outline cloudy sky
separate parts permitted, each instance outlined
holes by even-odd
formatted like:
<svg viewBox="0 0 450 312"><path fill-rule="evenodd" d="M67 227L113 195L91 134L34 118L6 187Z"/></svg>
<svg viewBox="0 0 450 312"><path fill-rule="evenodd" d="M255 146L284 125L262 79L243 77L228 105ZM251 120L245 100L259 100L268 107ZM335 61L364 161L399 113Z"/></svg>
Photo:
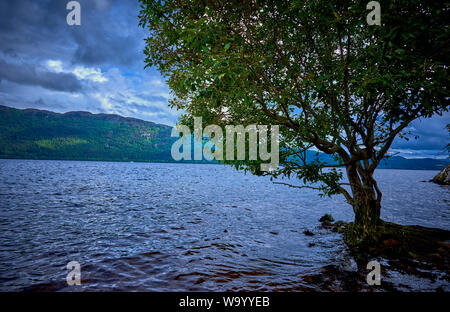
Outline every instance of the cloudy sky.
<svg viewBox="0 0 450 312"><path fill-rule="evenodd" d="M168 107L169 89L163 79L154 68L144 69L144 56L142 52L144 45L145 31L138 26L139 4L137 0L80 0L81 8L81 26L69 26L66 21L68 0L0 0L0 104L18 108L37 108L60 112L79 110L89 111L93 113L112 113L170 125L175 125L180 113ZM447 157L442 148L450 141L445 126L450 120L450 113L443 116L414 122L411 126L412 132L420 138L411 141L397 140L394 144L392 152L398 152L405 157Z"/></svg>
<svg viewBox="0 0 450 312"><path fill-rule="evenodd" d="M32 107L60 112L84 110L94 113L113 113L173 125L177 120L179 113L170 109L167 104L169 90L159 73L154 69L144 69L144 58L143 54L145 31L138 26L139 3L135 0L120 1L98 0L78 1L81 5L81 26L69 26L66 21L68 0L22 0L18 1L0 0L0 104L20 108Z"/></svg>

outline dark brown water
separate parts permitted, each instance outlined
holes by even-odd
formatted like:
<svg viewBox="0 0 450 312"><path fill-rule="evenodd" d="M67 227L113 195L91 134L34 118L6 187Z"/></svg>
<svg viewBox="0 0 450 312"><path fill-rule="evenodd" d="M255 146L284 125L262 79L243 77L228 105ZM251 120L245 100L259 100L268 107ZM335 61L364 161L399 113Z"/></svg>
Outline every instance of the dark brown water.
<svg viewBox="0 0 450 312"><path fill-rule="evenodd" d="M350 221L353 217L352 210L340 196L333 198L320 198L315 191L294 189L281 185L275 185L265 178L251 176L220 165L162 164L16 160L0 160L0 291L27 290L136 290L159 291L198 290L334 290L332 286L325 289L307 276L325 274L323 269L331 267L348 272L356 272L356 266L346 249L340 235L321 229L318 220L324 213L331 213L338 220ZM382 217L387 221L450 229L449 187L421 182L434 176L434 171L379 170L377 176L384 194ZM449 283L437 272L435 280L424 280L397 272L389 272L384 278L403 290L419 290L450 289ZM69 287L66 283L68 261L78 261L81 265L82 286ZM315 236L305 236L304 230L311 230Z"/></svg>

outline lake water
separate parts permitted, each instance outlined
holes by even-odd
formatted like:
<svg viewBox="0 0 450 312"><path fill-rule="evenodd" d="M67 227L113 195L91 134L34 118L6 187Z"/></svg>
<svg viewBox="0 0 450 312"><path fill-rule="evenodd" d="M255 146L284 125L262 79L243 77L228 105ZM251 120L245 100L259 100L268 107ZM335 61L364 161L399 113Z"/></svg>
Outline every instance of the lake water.
<svg viewBox="0 0 450 312"><path fill-rule="evenodd" d="M0 291L27 290L136 290L147 291L212 290L325 290L303 278L329 265L335 265L349 271L356 270L355 264L344 246L342 236L320 228L318 220L324 213L331 213L336 220L351 221L354 214L342 196L321 199L314 190L302 190L274 184L267 178L254 176L220 165L15 160L0 160ZM413 224L450 230L450 188L423 181L431 179L437 172L404 170L378 170L376 177L384 194L382 216L384 220L404 224ZM446 280L420 281L415 277L393 272L387 278L402 289L432 290L438 287L448 291L450 287ZM66 276L69 271L66 266L69 261L78 261L81 266L82 286L67 286ZM314 231L315 236L305 236L304 230Z"/></svg>

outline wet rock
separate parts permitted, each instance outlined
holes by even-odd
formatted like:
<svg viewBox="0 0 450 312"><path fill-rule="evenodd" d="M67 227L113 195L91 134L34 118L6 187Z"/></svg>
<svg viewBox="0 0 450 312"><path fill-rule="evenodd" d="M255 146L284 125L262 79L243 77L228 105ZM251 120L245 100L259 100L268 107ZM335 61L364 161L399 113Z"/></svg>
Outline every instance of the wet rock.
<svg viewBox="0 0 450 312"><path fill-rule="evenodd" d="M402 244L398 241L394 239L386 239L388 240L384 240L383 243L386 247L392 247L401 245Z"/></svg>
<svg viewBox="0 0 450 312"><path fill-rule="evenodd" d="M430 254L427 256L435 261L442 261L442 258L440 254L438 253L434 253Z"/></svg>
<svg viewBox="0 0 450 312"><path fill-rule="evenodd" d="M446 241L438 241L437 244L442 247L450 250L450 242Z"/></svg>
<svg viewBox="0 0 450 312"><path fill-rule="evenodd" d="M339 233L344 233L346 229L347 225L347 223L343 221L338 221L334 222L334 219L330 214L326 214L319 219L322 225L322 228L331 229L331 231Z"/></svg>
<svg viewBox="0 0 450 312"><path fill-rule="evenodd" d="M391 283L387 281L384 281L381 286L369 286L366 281L366 276L367 272L363 271L351 271L345 270L341 267L336 265L327 265L311 272L312 273L301 277L303 282L321 291L341 292L346 291L354 292L361 291L394 291L395 289Z"/></svg>
<svg viewBox="0 0 450 312"><path fill-rule="evenodd" d="M445 185L450 185L450 163L446 168L442 169L431 181L438 184Z"/></svg>
<svg viewBox="0 0 450 312"><path fill-rule="evenodd" d="M326 214L322 216L319 220L322 224L323 225L328 225L332 223L333 221L334 223L334 219L331 214Z"/></svg>
<svg viewBox="0 0 450 312"><path fill-rule="evenodd" d="M308 230L305 230L304 232L303 230L303 234L307 236L312 236L316 235L312 232Z"/></svg>
<svg viewBox="0 0 450 312"><path fill-rule="evenodd" d="M351 254L356 261L359 267L365 266L370 258L375 258L379 257L388 260L392 270L394 270L423 277L428 279L432 278L431 271L439 271L445 276L444 278L450 280L450 249L444 247L450 239L450 231L419 226L408 226L382 221L378 227L374 236L370 239L363 241L356 241L351 239L350 230L346 231L344 238Z"/></svg>
<svg viewBox="0 0 450 312"><path fill-rule="evenodd" d="M347 223L343 221L338 221L331 225L332 226L331 229L333 232L342 233L344 233L347 225Z"/></svg>

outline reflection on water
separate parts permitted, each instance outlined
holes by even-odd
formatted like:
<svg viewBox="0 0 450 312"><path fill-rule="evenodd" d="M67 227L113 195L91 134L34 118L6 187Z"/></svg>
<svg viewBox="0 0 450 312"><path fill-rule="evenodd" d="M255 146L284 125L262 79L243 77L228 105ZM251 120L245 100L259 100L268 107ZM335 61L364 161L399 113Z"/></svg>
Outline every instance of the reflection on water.
<svg viewBox="0 0 450 312"><path fill-rule="evenodd" d="M67 263L73 260L81 263L82 285L78 290L289 290L324 290L308 277L333 266L352 272L356 270L355 265L345 248L340 235L321 229L317 220L325 213L330 213L338 220L350 221L353 217L351 207L344 202L343 197L319 198L314 190L300 190L273 184L268 179L244 174L229 167L213 165L11 160L0 160L0 290L74 290L66 285ZM450 188L420 181L431 179L435 171L379 170L377 177L384 192L382 218L389 221L450 229ZM394 284L397 280L411 288L434 289L438 284L448 290L448 283L426 283L396 274L390 274ZM307 229L314 232L315 236L307 236L302 233Z"/></svg>

